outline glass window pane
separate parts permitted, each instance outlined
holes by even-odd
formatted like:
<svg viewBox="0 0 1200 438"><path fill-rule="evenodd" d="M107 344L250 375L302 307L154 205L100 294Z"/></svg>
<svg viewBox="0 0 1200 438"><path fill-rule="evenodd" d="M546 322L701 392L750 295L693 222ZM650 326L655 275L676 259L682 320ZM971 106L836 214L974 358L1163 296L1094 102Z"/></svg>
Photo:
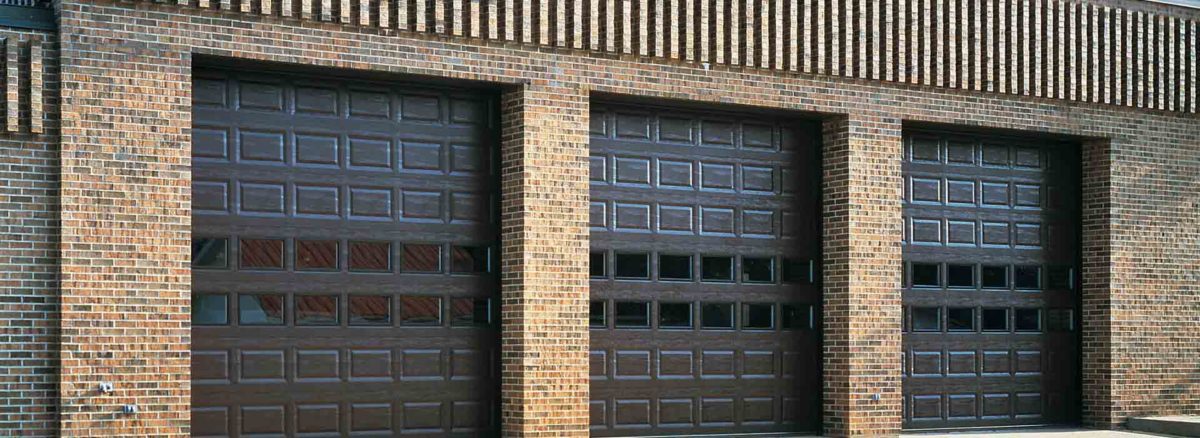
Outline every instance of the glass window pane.
<svg viewBox="0 0 1200 438"><path fill-rule="evenodd" d="M239 310L239 324L246 325L282 325L284 321L284 296L277 294L241 294L238 302Z"/></svg>
<svg viewBox="0 0 1200 438"><path fill-rule="evenodd" d="M1014 286L1018 289L1040 289L1040 278L1041 270L1040 266L1031 265L1029 266L1016 266L1014 269Z"/></svg>
<svg viewBox="0 0 1200 438"><path fill-rule="evenodd" d="M336 270L338 267L338 242L333 240L296 240L296 252L295 269L300 270Z"/></svg>
<svg viewBox="0 0 1200 438"><path fill-rule="evenodd" d="M615 258L616 278L637 279L649 279L649 258L648 254L642 253L616 253Z"/></svg>
<svg viewBox="0 0 1200 438"><path fill-rule="evenodd" d="M1074 329L1073 318L1073 309L1049 309L1047 316L1047 331L1071 331Z"/></svg>
<svg viewBox="0 0 1200 438"><path fill-rule="evenodd" d="M982 266L981 268L982 288L1003 289L1008 289L1008 266Z"/></svg>
<svg viewBox="0 0 1200 438"><path fill-rule="evenodd" d="M589 327L607 327L606 301L593 301L590 303L589 314Z"/></svg>
<svg viewBox="0 0 1200 438"><path fill-rule="evenodd" d="M211 268L216 269L228 267L228 238L220 238L198 237L193 239L192 248L192 266L198 268Z"/></svg>
<svg viewBox="0 0 1200 438"><path fill-rule="evenodd" d="M659 278L663 280L692 280L692 257L687 255L665 255L659 254Z"/></svg>
<svg viewBox="0 0 1200 438"><path fill-rule="evenodd" d="M401 272L417 272L432 273L441 272L441 246L434 244L404 244L401 259Z"/></svg>
<svg viewBox="0 0 1200 438"><path fill-rule="evenodd" d="M774 328L774 304L743 304L743 328L755 330L770 329Z"/></svg>
<svg viewBox="0 0 1200 438"><path fill-rule="evenodd" d="M941 287L939 265L927 263L912 263L912 286L917 287Z"/></svg>
<svg viewBox="0 0 1200 438"><path fill-rule="evenodd" d="M709 329L730 329L734 328L734 307L733 303L706 303L701 306L702 328Z"/></svg>
<svg viewBox="0 0 1200 438"><path fill-rule="evenodd" d="M810 260L802 259L784 258L782 268L782 281L790 283L809 284L813 283L812 279L813 275L813 262Z"/></svg>
<svg viewBox="0 0 1200 438"><path fill-rule="evenodd" d="M982 327L984 331L996 331L1005 332L1009 331L1009 326L1008 309L999 308L1001 309L983 309L982 316Z"/></svg>
<svg viewBox="0 0 1200 438"><path fill-rule="evenodd" d="M335 325L339 323L338 314L338 297L333 295L297 295L294 297L295 307L295 325Z"/></svg>
<svg viewBox="0 0 1200 438"><path fill-rule="evenodd" d="M485 246L453 246L451 250L451 270L455 273L486 273L491 271L491 266L489 252L489 248Z"/></svg>
<svg viewBox="0 0 1200 438"><path fill-rule="evenodd" d="M702 280L707 281L733 281L733 257L729 256L702 256Z"/></svg>
<svg viewBox="0 0 1200 438"><path fill-rule="evenodd" d="M785 329L813 329L812 312L813 307L809 305L783 304L781 307L782 327Z"/></svg>
<svg viewBox="0 0 1200 438"><path fill-rule="evenodd" d="M384 271L382 272L391 271L390 257L391 259L391 242L386 242L351 241L349 244L349 271L377 272Z"/></svg>
<svg viewBox="0 0 1200 438"><path fill-rule="evenodd" d="M693 324L692 321L692 303L659 303L659 328L691 328Z"/></svg>
<svg viewBox="0 0 1200 438"><path fill-rule="evenodd" d="M1021 332L1036 332L1041 330L1040 317L1041 313L1040 309L1015 309L1014 320L1015 318L1015 330Z"/></svg>
<svg viewBox="0 0 1200 438"><path fill-rule="evenodd" d="M240 239L240 266L244 269L283 269L284 241L281 239Z"/></svg>
<svg viewBox="0 0 1200 438"><path fill-rule="evenodd" d="M941 331L940 316L940 308L936 307L915 307L911 309L912 321L912 330L924 332L937 331Z"/></svg>
<svg viewBox="0 0 1200 438"><path fill-rule="evenodd" d="M228 296L225 294L202 294L194 294L192 301L192 325L224 325L228 324Z"/></svg>
<svg viewBox="0 0 1200 438"><path fill-rule="evenodd" d="M1047 274L1047 285L1049 289L1060 290L1069 290L1073 289L1073 271L1072 267L1060 266L1050 267Z"/></svg>
<svg viewBox="0 0 1200 438"><path fill-rule="evenodd" d="M971 332L975 331L975 308L947 308L947 330L958 332Z"/></svg>
<svg viewBox="0 0 1200 438"><path fill-rule="evenodd" d="M417 296L400 296L400 323L404 325L435 326L441 325L441 300L439 297Z"/></svg>
<svg viewBox="0 0 1200 438"><path fill-rule="evenodd" d="M774 258L770 257L742 257L742 281L748 283L774 283Z"/></svg>
<svg viewBox="0 0 1200 438"><path fill-rule="evenodd" d="M947 283L948 287L957 288L975 288L975 269L974 265L967 265L947 264Z"/></svg>
<svg viewBox="0 0 1200 438"><path fill-rule="evenodd" d="M450 301L451 324L458 326L487 326L490 322L490 300L485 298L455 298Z"/></svg>
<svg viewBox="0 0 1200 438"><path fill-rule="evenodd" d="M602 278L607 277L606 256L606 251L590 252L590 262L589 266L590 272L590 276L594 278Z"/></svg>
<svg viewBox="0 0 1200 438"><path fill-rule="evenodd" d="M350 295L348 299L349 309L349 325L375 325L384 326L391 325L391 300L389 296L375 295Z"/></svg>
<svg viewBox="0 0 1200 438"><path fill-rule="evenodd" d="M649 327L650 323L649 314L649 302L616 302L615 307L615 326L619 328L644 328Z"/></svg>

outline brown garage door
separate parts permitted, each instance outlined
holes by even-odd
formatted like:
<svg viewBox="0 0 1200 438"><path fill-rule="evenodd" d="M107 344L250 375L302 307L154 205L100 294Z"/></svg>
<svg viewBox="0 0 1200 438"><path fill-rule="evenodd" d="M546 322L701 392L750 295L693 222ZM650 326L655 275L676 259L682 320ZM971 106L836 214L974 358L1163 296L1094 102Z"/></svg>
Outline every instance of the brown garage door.
<svg viewBox="0 0 1200 438"><path fill-rule="evenodd" d="M813 284L820 251L817 128L811 123L758 114L718 113L634 105L595 104L591 116L591 425L595 435L639 435L813 431L818 427L820 382L816 304L820 302L819 287Z"/></svg>
<svg viewBox="0 0 1200 438"><path fill-rule="evenodd" d="M292 74L207 70L197 72L194 83L193 192L192 433L198 436L288 435L341 436L364 434L473 435L495 430L497 332L493 323L497 283L494 146L495 136L494 98L480 92Z"/></svg>
<svg viewBox="0 0 1200 438"><path fill-rule="evenodd" d="M905 178L905 278L903 294L906 322L903 340L905 355L905 428L943 428L1060 423L1076 420L1078 402L1077 343L1078 173L1077 149L1071 145L1025 139L921 132L907 135L903 173Z"/></svg>

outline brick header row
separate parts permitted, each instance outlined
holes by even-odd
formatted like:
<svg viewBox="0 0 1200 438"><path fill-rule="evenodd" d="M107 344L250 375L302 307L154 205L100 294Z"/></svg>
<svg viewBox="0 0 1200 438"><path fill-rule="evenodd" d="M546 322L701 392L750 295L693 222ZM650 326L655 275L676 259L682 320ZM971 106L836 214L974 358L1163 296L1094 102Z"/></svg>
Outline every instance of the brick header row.
<svg viewBox="0 0 1200 438"><path fill-rule="evenodd" d="M392 31L418 32L589 51L600 55L656 58L660 60L768 69L777 71L827 75L1191 113L1198 111L1197 70L1200 66L1200 21L1185 10L1114 2L1046 0L462 0L154 0L161 3L304 20L331 22Z"/></svg>

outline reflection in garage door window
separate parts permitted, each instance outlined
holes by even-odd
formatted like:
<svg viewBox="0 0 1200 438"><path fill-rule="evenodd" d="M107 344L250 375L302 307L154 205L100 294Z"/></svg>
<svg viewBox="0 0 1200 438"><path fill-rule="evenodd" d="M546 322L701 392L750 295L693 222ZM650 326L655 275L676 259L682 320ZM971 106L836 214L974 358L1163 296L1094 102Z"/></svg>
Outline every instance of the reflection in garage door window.
<svg viewBox="0 0 1200 438"><path fill-rule="evenodd" d="M282 325L284 321L284 296L277 294L241 294L238 302L239 310L239 324L246 325Z"/></svg>
<svg viewBox="0 0 1200 438"><path fill-rule="evenodd" d="M682 302L684 303L659 303L659 328L670 329L691 328L693 324L692 321L692 303Z"/></svg>
<svg viewBox="0 0 1200 438"><path fill-rule="evenodd" d="M378 295L350 295L348 299L349 307L349 325L380 325L382 326L391 325L391 304L390 297Z"/></svg>
<svg viewBox="0 0 1200 438"><path fill-rule="evenodd" d="M390 257L391 251L391 244L386 242L351 241L349 244L349 267L350 271L372 272L391 271Z"/></svg>
<svg viewBox="0 0 1200 438"><path fill-rule="evenodd" d="M617 328L645 328L649 327L649 302L617 302L615 305L615 324Z"/></svg>
<svg viewBox="0 0 1200 438"><path fill-rule="evenodd" d="M701 313L702 323L702 328L709 329L732 329L734 326L734 318L733 303L706 303L702 305Z"/></svg>
<svg viewBox="0 0 1200 438"><path fill-rule="evenodd" d="M195 325L223 325L228 324L228 298L226 294L197 294L193 296L192 305L192 323Z"/></svg>
<svg viewBox="0 0 1200 438"><path fill-rule="evenodd" d="M283 269L284 240L280 239L241 239L240 244L240 267L244 269Z"/></svg>
<svg viewBox="0 0 1200 438"><path fill-rule="evenodd" d="M400 299L400 323L406 325L436 326L441 324L441 299L437 297L415 296L402 296Z"/></svg>
<svg viewBox="0 0 1200 438"><path fill-rule="evenodd" d="M721 282L733 281L733 265L734 261L733 257L727 256L703 256L702 261L701 271L703 281L723 281Z"/></svg>
<svg viewBox="0 0 1200 438"><path fill-rule="evenodd" d="M482 298L456 298L451 300L450 310L451 314L451 324L457 326L485 326L489 324L490 320L490 300Z"/></svg>
<svg viewBox="0 0 1200 438"><path fill-rule="evenodd" d="M428 244L405 244L403 247L403 254L401 260L401 272L411 273L413 272L432 273L441 272L441 246Z"/></svg>
<svg viewBox="0 0 1200 438"><path fill-rule="evenodd" d="M198 237L193 239L192 250L192 266L198 268L211 268L213 269L226 268L228 264L227 256L228 250L228 239L224 238L212 238Z"/></svg>
<svg viewBox="0 0 1200 438"><path fill-rule="evenodd" d="M339 323L338 312L338 297L333 295L298 295L294 297L295 309L294 317L296 325L311 325L315 326L326 325L335 325Z"/></svg>

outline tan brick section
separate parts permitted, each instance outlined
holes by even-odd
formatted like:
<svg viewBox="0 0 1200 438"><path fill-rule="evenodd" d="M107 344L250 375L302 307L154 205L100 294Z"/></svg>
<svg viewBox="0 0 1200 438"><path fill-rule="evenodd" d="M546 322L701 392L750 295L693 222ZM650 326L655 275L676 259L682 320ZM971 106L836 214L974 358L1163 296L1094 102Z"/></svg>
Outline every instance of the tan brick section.
<svg viewBox="0 0 1200 438"><path fill-rule="evenodd" d="M501 195L502 330L501 411L503 435L515 437L587 436L588 432L588 240L588 94L580 87L534 83L505 92L502 98Z"/></svg>
<svg viewBox="0 0 1200 438"><path fill-rule="evenodd" d="M188 434L190 391L190 109L191 77L187 54L175 46L149 42L120 41L68 20L63 22L61 174L61 300L60 431L63 436L175 436ZM135 415L120 414L122 405L135 404L140 412ZM101 394L97 387L102 382L114 383L113 394Z"/></svg>
<svg viewBox="0 0 1200 438"><path fill-rule="evenodd" d="M902 186L900 164L902 147L900 119L863 113L827 119L823 126L823 310L824 432L833 436L898 434L901 424L902 398L900 390L902 352L901 345L901 217Z"/></svg>
<svg viewBox="0 0 1200 438"><path fill-rule="evenodd" d="M721 65L705 67L669 60L595 54L580 50L372 28L146 2L62 0L60 6L63 100L61 229L62 311L62 435L181 436L188 433L188 225L190 64L199 55L491 82L506 87L523 87L522 108L522 145L573 158L586 154L583 132L584 92L730 104L847 116L847 168L841 171L847 193L828 193L830 207L844 206L846 229L828 231L844 237L843 258L831 260L832 278L844 275L842 291L830 285L830 303L842 302L845 320L830 322L831 340L844 335L844 345L829 345L830 368L831 383L826 414L830 432L840 435L894 434L898 423L896 358L876 357L878 351L898 351L899 293L884 290L899 277L899 204L888 200L899 192L899 123L920 122L1111 140L1112 148L1091 154L1085 175L1085 249L1100 249L1084 258L1085 273L1099 273L1084 282L1084 397L1088 424L1113 428L1133 414L1200 414L1200 324L1196 298L1200 291L1200 126L1194 115L1108 105ZM529 240L506 249L506 267L521 266L504 279L505 321L524 321L505 329L504 426L510 434L563 434L578 428L586 397L577 380L543 385L563 375L580 376L585 370L566 370L574 356L546 358L545 351L575 351L583 344L580 278L584 249L547 241L562 235L572 243L582 212L554 211L579 200L543 185L587 178L580 161L577 175L565 176L573 161L548 163L530 153L522 207L505 206L538 215L506 219L505 233ZM93 386L108 379L118 384L115 396L97 396ZM137 403L143 411L130 417L116 413L122 403ZM874 385L883 400L868 401ZM562 414L562 422L540 414ZM1108 165L1089 164L1106 156Z"/></svg>

